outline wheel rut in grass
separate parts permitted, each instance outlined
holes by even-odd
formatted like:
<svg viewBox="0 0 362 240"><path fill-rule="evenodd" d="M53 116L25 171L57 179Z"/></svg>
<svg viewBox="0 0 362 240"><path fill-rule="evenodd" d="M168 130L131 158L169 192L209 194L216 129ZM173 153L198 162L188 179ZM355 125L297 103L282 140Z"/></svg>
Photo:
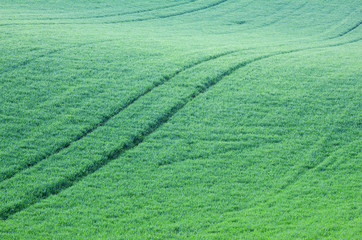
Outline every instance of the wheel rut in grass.
<svg viewBox="0 0 362 240"><path fill-rule="evenodd" d="M150 135L156 131L166 123L177 113L190 103L197 97L206 92L226 77L230 76L235 72L243 67L253 63L259 61L276 56L299 52L312 49L320 48L335 47L359 41L361 39L352 41L331 45L322 46L297 49L285 51L281 51L262 56L237 64L222 72L201 86L197 86L192 93L180 100L165 113L156 119L136 136L134 136L121 147L110 151L105 157L86 166L74 174L69 176L64 176L58 181L51 186L44 189L40 189L31 192L27 199L9 207L3 208L0 212L0 218L5 220L9 217L24 210L42 200L54 195L56 195L65 190L71 187L86 177L94 173L111 162L130 150L134 149L146 139ZM133 103L136 101L129 100ZM107 119L103 124L108 121ZM173 73L176 75L179 73Z"/></svg>
<svg viewBox="0 0 362 240"><path fill-rule="evenodd" d="M99 23L100 24L110 24L123 23L140 22L152 20L169 18L178 16L182 16L182 15L194 13L200 11L209 9L215 7L228 1L229 0L221 0L208 5L188 10L174 13L148 17L131 19L125 20L121 20L107 21ZM93 23L64 23L66 22L60 23L53 23L49 22L47 23L23 23L25 24L20 23L16 23L0 24L0 26L22 25L67 25L78 24L82 25L95 24Z"/></svg>
<svg viewBox="0 0 362 240"><path fill-rule="evenodd" d="M53 54L54 54L75 48L83 47L89 45L103 43L113 41L117 41L117 39L113 39L115 40L108 40L94 41L86 43L78 44L71 46L57 49L51 50L47 52L34 57L23 61L14 65L8 67L0 72L0 74L4 74L5 73L10 72L17 69L25 66L39 59L50 56Z"/></svg>
<svg viewBox="0 0 362 240"><path fill-rule="evenodd" d="M285 8L281 7L274 13L270 15L265 16L264 18L273 18L273 16L276 16L276 19L270 21L266 21L266 22L252 28L254 30L263 28L268 27L277 23L281 21L289 18L294 14L304 8L308 3L308 1L305 1L295 8L293 9L291 9L284 14L279 15L279 11L284 10L282 9L287 9L288 7ZM232 23L240 25L247 23L247 21L233 21Z"/></svg>
<svg viewBox="0 0 362 240"><path fill-rule="evenodd" d="M162 19L179 16L187 14L195 13L196 12L209 9L217 6L228 1L229 0L222 0L205 6L181 12L171 14L167 14L153 17L143 18L127 20L124 20L107 22L105 23L119 23L136 22L147 21L149 20Z"/></svg>
<svg viewBox="0 0 362 240"><path fill-rule="evenodd" d="M354 11L345 16L333 25L331 26L322 33L323 35L326 32L328 32L332 30L333 29L335 30L339 28L337 27L340 27L344 22L348 21L349 18L352 18L350 17L356 14L357 16L358 14L360 11L361 10L357 10L355 11ZM326 36L326 40L331 39L338 38L339 36L340 35L335 33L333 36Z"/></svg>
<svg viewBox="0 0 362 240"><path fill-rule="evenodd" d="M63 51L65 49L55 49L57 50L52 50L46 53L40 54L40 55L23 61L14 65L8 67L0 72L0 74L4 74L5 73L10 72L19 68L27 65L36 60L53 54Z"/></svg>
<svg viewBox="0 0 362 240"><path fill-rule="evenodd" d="M296 8L291 10L290 12L283 16L281 16L274 20L259 27L257 27L258 29L261 28L270 26L275 24L285 19L287 19L292 15L303 8L309 3L307 2L303 2L305 3L299 4L301 5Z"/></svg>
<svg viewBox="0 0 362 240"><path fill-rule="evenodd" d="M169 75L163 77L160 81L156 82L142 93L128 100L125 104L109 115L104 117L100 122L85 131L84 132L65 144L59 147L52 152L41 157L21 167L16 171L9 173L4 176L0 176L0 182L4 181L13 177L22 171L34 166L40 162L58 153L67 148L72 144L82 139L88 135L93 132L98 128L106 124L110 120L122 111L127 108L139 99L144 96L150 92L154 89L166 83L173 78L179 74L183 72L196 66L209 61L214 60L220 57L228 55L237 51L228 51L226 52L204 58L200 60L185 66Z"/></svg>
<svg viewBox="0 0 362 240"><path fill-rule="evenodd" d="M296 183L301 181L302 177L313 171L323 172L324 171L331 166L335 165L337 158L342 155L346 151L350 152L350 147L356 146L356 150L359 145L359 138L350 140L352 141L344 144L337 149L331 152L327 153L323 160L319 162L312 166L302 168L294 175L283 185L276 191L267 197L261 202L268 205L276 203L283 193L284 194L289 189L293 189L290 187L296 184ZM254 204L247 208L253 208L258 204ZM319 147L315 143L311 148ZM358 152L354 152L354 157L357 157ZM346 158L349 159L351 158Z"/></svg>
<svg viewBox="0 0 362 240"><path fill-rule="evenodd" d="M171 5L155 8L146 9L142 10L132 11L123 13L113 14L99 16L91 17L77 18L80 19L84 19L101 18L109 17L120 16L124 16L129 15L142 13L149 12L166 9L170 8L175 7L186 5L194 2L198 0L192 0L192 1L181 3Z"/></svg>
<svg viewBox="0 0 362 240"><path fill-rule="evenodd" d="M135 14L150 12L160 10L176 7L189 4L194 2L198 0L193 0L191 1L180 3L164 6L156 8L151 8L138 10L126 12L118 13L113 13L101 15L92 16L76 17L63 17L65 18L60 17L42 18L38 19L41 20L68 20L87 19L97 19L111 17L117 17Z"/></svg>
<svg viewBox="0 0 362 240"><path fill-rule="evenodd" d="M293 185L303 176L307 174L308 172L318 170L325 169L334 164L336 160L335 156L342 155L339 153L345 151L345 149L352 145L360 139L358 137L354 137L347 142L342 144L336 148L334 146L332 151L326 151L324 150L332 147L327 145L333 143L333 138L336 134L336 129L342 127L337 125L332 127L331 126L327 133L320 137L320 139L310 146L307 154L312 154L316 152L320 154L322 153L322 156L312 157L308 157L311 159L318 159L314 163L310 163L306 165L300 166L298 172L287 181L280 189L276 194L280 194ZM343 115L346 116L348 107L346 107Z"/></svg>
<svg viewBox="0 0 362 240"><path fill-rule="evenodd" d="M361 21L355 25L344 32L340 34L337 35L337 36L329 38L332 39L333 39L345 36L346 35L349 33L350 33L357 29L362 23L362 21Z"/></svg>

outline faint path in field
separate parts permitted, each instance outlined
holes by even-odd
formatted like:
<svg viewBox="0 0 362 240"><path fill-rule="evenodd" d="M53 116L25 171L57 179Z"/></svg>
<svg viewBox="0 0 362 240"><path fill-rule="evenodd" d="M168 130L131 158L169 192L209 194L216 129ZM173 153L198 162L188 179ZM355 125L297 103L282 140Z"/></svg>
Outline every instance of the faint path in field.
<svg viewBox="0 0 362 240"><path fill-rule="evenodd" d="M287 183L282 186L276 193L276 195L280 194L288 188L296 183L301 177L305 175L309 172L314 170L323 168L327 168L333 164L334 164L336 160L333 156L337 156L340 155L340 152L352 145L360 139L357 137L351 141L344 144L333 151L328 152L325 156L322 156L322 160L316 162L315 164L307 166L301 166L297 173L288 180ZM336 127L334 126L325 134L319 140L309 147L310 148L309 153L316 152L322 152L323 149L329 141L329 138L335 134L334 131ZM346 107L344 112L341 114L346 115L347 109L351 109L348 107Z"/></svg>
<svg viewBox="0 0 362 240"><path fill-rule="evenodd" d="M106 158L87 166L79 172L71 176L64 178L51 188L46 189L42 189L41 193L35 193L28 200L2 210L0 213L0 218L4 220L13 215L25 209L50 196L59 194L61 192L71 187L81 180L97 171L119 157L124 153L135 148L140 144L150 135L166 123L178 112L200 95L206 92L226 77L230 76L235 72L243 67L256 62L276 56L277 56L300 52L313 49L320 49L340 46L357 42L361 40L361 39L351 41L323 46L309 47L284 51L275 52L270 54L261 56L247 61L242 62L231 67L214 78L204 85L196 88L195 91L185 98L181 100L178 104L172 107L167 113L156 120L138 136L136 136L127 143L121 148L115 150L108 154ZM197 63L189 65L190 67L180 70L165 78L156 85L159 86L183 71L206 61L205 59ZM103 125L117 113L114 113L110 116L106 117L103 121L92 129L88 130L91 131L82 137L84 137L91 132ZM155 88L155 86L149 90L129 102L127 106L131 105L135 101ZM228 54L230 53L224 53L216 56L209 57L209 61ZM293 184L296 178L295 178L287 184ZM121 111L127 107L122 107L118 112L118 113Z"/></svg>
<svg viewBox="0 0 362 240"><path fill-rule="evenodd" d="M287 19L295 13L299 11L309 4L308 0L307 2L306 0L305 2L301 4L296 8L290 11L287 15L281 16L279 18L272 21L264 24L260 26L255 27L252 29L258 29L270 26L275 24L283 20ZM362 23L362 21L359 21L357 24L345 31L344 32L331 37L327 38L327 40L335 39L343 36L357 29ZM352 13L351 14L345 17L341 22L343 21L351 15ZM304 13L303 12L299 14L299 15ZM268 17L273 16L271 15L269 15ZM277 14L275 14L272 15L276 15Z"/></svg>
<svg viewBox="0 0 362 240"><path fill-rule="evenodd" d="M41 58L43 58L51 55L57 53L68 50L73 48L77 48L89 45L107 42L116 41L119 39L113 39L111 40L107 40L95 41L86 43L78 44L71 46L57 49L53 50L47 52L21 62L8 67L0 71L0 74L4 74L5 73L10 72L19 68L27 65Z"/></svg>
<svg viewBox="0 0 362 240"><path fill-rule="evenodd" d="M355 25L344 32L339 34L336 36L330 38L328 39L333 39L341 37L343 37L343 36L348 34L349 33L350 33L358 28L362 23L362 21L361 21Z"/></svg>
<svg viewBox="0 0 362 240"><path fill-rule="evenodd" d="M314 168L317 170L323 171L324 170L327 168L331 167L336 168L346 162L350 158L346 158L341 161L340 161L337 159L329 158L319 164ZM362 142L360 138L357 138L348 143L342 148L337 152L334 153L333 156L339 156L342 154L339 152L345 152L346 150L349 151L351 146L351 148L360 149L362 145ZM357 157L359 153L360 155L361 153L357 149L356 153L352 153L353 157Z"/></svg>
<svg viewBox="0 0 362 240"><path fill-rule="evenodd" d="M343 158L342 162L338 162L338 157L343 155L343 152L348 151L350 154L350 147L356 147L356 150L360 145L361 140L358 136L353 138L348 142L345 143L332 151L327 152L324 156L321 156L321 160L317 161L313 164L298 166L297 172L288 179L285 184L284 184L270 196L266 198L266 203L270 203L274 201L277 197L284 193L288 189L299 181L304 176L313 171L324 171L328 168L332 166L336 167L347 160ZM307 156L315 152L322 152L324 147L328 147L327 145L330 137L334 135L335 128L333 128L326 134L322 135L318 141L308 147ZM325 47L319 47L322 48L335 47L357 42L362 40L362 38L348 42L329 45ZM357 152L351 155L355 157L359 154ZM349 107L344 108L349 110ZM317 47L312 48L316 49ZM343 113L346 114L346 111Z"/></svg>
<svg viewBox="0 0 362 240"><path fill-rule="evenodd" d="M228 1L229 0L222 0L205 6L193 9L188 10L186 11L169 14L162 15L158 16L142 18L126 20L115 21L105 22L107 24L119 23L136 22L152 20L159 19L163 19L172 17L179 16L196 12L209 9L210 8L215 7L219 5Z"/></svg>
<svg viewBox="0 0 362 240"><path fill-rule="evenodd" d="M242 25L248 22L242 19L237 19L239 20L233 20L232 22L232 20L229 22L230 23L225 25L234 25L232 24ZM247 7L253 4L253 1L247 1L245 5L237 6L245 10ZM234 12L235 12L235 10L231 11Z"/></svg>
<svg viewBox="0 0 362 240"><path fill-rule="evenodd" d="M337 23L324 32L325 33L327 33L333 29L333 27L335 32L338 28L343 27L343 23L348 22L349 19L351 22L351 17L353 20L353 16L358 16L359 19L361 14L362 8L358 8L358 9L352 12L343 18ZM350 28L339 34L334 34L334 35L327 38L326 40L333 39L344 36L345 35L351 32L356 29L361 25L362 21L360 19L359 22L357 24Z"/></svg>
<svg viewBox="0 0 362 240"><path fill-rule="evenodd" d="M334 28L337 29L336 26L340 26L344 23L342 22L348 21L348 17L349 19L354 14L360 12L360 10L355 10L357 11L352 12L341 19L328 29L323 32L322 34L328 33L330 31ZM336 38L338 37L338 33L337 36L331 36L326 40Z"/></svg>
<svg viewBox="0 0 362 240"><path fill-rule="evenodd" d="M139 22L151 20L162 19L174 17L192 13L200 11L209 9L210 8L215 7L219 5L228 1L229 0L221 0L205 6L204 6L184 11L174 13L148 17L131 19L125 20L119 20L109 21L98 23L23 23L25 24L20 23L16 23L0 24L0 26L22 25L65 25L80 24L84 25L95 24L109 24L124 23Z"/></svg>
<svg viewBox="0 0 362 240"><path fill-rule="evenodd" d="M36 60L50 55L56 53L60 52L66 49L55 49L57 50L52 50L46 53L41 54L37 56L23 61L14 65L8 67L1 71L0 74L3 74L17 69L18 68L25 66L32 62Z"/></svg>
<svg viewBox="0 0 362 240"><path fill-rule="evenodd" d="M307 174L312 171L323 171L337 162L337 157L341 155L344 151L350 147L355 145L359 146L360 140L358 137L347 143L341 146L337 149L333 151L328 153L327 155L323 157L323 160L319 162L312 166L305 167L301 166L297 173L289 179L288 179L286 184L282 185L275 193L268 198L267 198L265 203L269 203L274 202L276 198L282 194L289 188L298 182L301 178ZM320 141L313 145L311 151L315 150L316 151L319 145L323 144L324 138L329 136L324 136Z"/></svg>
<svg viewBox="0 0 362 240"><path fill-rule="evenodd" d="M166 9L179 6L186 5L194 2L198 0L191 0L191 1L180 3L170 5L154 8L144 9L126 12L116 13L100 15L93 16L75 17L63 17L65 18L60 17L40 18L36 20L68 20L73 19L71 20L82 19L94 19L110 17L124 16L129 15L142 13L160 10ZM31 20L33 19L28 19Z"/></svg>
<svg viewBox="0 0 362 240"><path fill-rule="evenodd" d="M204 58L198 61L185 66L182 68L167 76L164 76L160 81L156 82L142 93L141 94L130 99L128 101L126 104L120 107L110 115L106 116L97 124L92 127L93 128L88 129L80 135L63 145L59 147L54 151L36 160L22 166L20 166L18 170L4 175L0 176L0 183L15 176L17 174L24 170L25 170L54 155L67 148L72 144L82 139L97 129L105 124L111 119L122 111L127 108L136 101L143 96L147 94L156 88L166 83L173 78L179 74L189 69L206 62L212 60L216 59L220 57L225 56L236 51L230 51L223 53Z"/></svg>
<svg viewBox="0 0 362 240"><path fill-rule="evenodd" d="M347 151L348 152L350 151L350 147L356 147L357 150L361 142L360 138L356 137L349 142L345 143L337 149L328 153L324 156L323 160L317 163L313 166L305 167L301 166L299 170L295 175L288 179L286 184L282 185L279 189L257 201L244 209L251 209L255 208L262 206L269 206L275 204L281 196L288 189L292 186L299 181L301 181L301 177L307 174L312 171L316 172L317 171L323 172L324 171L331 166L336 167L341 164L350 159L349 157L342 160L342 162L338 162L337 158ZM308 152L318 149L318 145L322 143L325 137L329 137L325 134L318 142L310 146L311 150ZM352 154L354 158L357 157L359 153L356 149L356 152Z"/></svg>
<svg viewBox="0 0 362 240"><path fill-rule="evenodd" d="M256 29L267 27L277 23L285 19L286 19L296 12L300 10L305 7L308 3L308 1L305 2L301 4L297 8L293 9L285 15L281 16L278 18L261 26L255 28L258 28Z"/></svg>

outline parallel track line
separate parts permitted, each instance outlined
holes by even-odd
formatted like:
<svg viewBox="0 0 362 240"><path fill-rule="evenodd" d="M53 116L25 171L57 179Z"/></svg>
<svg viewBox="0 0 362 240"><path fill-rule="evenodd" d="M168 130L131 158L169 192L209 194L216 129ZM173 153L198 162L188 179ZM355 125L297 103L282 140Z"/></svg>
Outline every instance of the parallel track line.
<svg viewBox="0 0 362 240"><path fill-rule="evenodd" d="M238 70L248 65L271 57L295 53L307 50L334 47L340 46L360 41L362 39L358 39L347 42L323 46L303 48L285 51L281 51L258 57L251 60L245 61L235 65L217 76L204 85L196 88L194 92L187 97L181 100L178 104L174 106L165 114L158 119L139 135L135 137L121 148L113 151L108 154L106 158L92 164L86 167L74 175L64 178L51 188L43 189L37 195L36 193L28 200L4 209L0 213L0 218L4 220L8 219L11 216L26 209L40 201L46 199L52 195L56 195L65 190L73 186L86 177L94 173L111 162L119 157L124 153L135 148L145 140L150 135L170 120L178 112L200 95L205 93L214 86L226 77L231 75ZM132 103L137 100L133 100Z"/></svg>
<svg viewBox="0 0 362 240"><path fill-rule="evenodd" d="M17 174L29 168L34 166L44 160L56 154L69 147L74 143L82 139L88 135L93 132L98 128L106 124L110 120L122 111L127 108L131 105L136 101L150 92L154 89L166 83L179 74L183 72L196 66L201 64L235 52L236 51L230 51L204 58L194 63L187 65L171 74L167 76L165 76L159 81L155 83L151 87L147 88L144 92L128 100L128 102L126 103L111 114L105 117L98 123L85 131L84 132L65 144L59 147L52 152L36 160L22 166L16 171L7 174L0 177L0 183L13 177Z"/></svg>

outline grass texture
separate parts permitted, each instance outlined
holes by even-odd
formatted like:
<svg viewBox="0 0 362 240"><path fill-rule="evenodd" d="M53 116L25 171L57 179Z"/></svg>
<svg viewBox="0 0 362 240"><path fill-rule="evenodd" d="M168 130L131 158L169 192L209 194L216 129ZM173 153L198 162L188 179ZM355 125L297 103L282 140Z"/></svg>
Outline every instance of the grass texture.
<svg viewBox="0 0 362 240"><path fill-rule="evenodd" d="M361 220L361 100L362 6L360 0L352 1L231 0L73 1L49 1L1 0L0 6L0 239L358 239L362 235Z"/></svg>

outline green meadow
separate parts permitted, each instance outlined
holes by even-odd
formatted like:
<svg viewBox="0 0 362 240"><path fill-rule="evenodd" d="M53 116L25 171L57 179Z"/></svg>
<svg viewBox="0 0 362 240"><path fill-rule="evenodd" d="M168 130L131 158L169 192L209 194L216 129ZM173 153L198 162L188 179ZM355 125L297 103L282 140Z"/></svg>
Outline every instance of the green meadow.
<svg viewBox="0 0 362 240"><path fill-rule="evenodd" d="M362 239L362 157L361 153L362 47L362 0L356 0L123 0L0 0L0 239L257 239Z"/></svg>

